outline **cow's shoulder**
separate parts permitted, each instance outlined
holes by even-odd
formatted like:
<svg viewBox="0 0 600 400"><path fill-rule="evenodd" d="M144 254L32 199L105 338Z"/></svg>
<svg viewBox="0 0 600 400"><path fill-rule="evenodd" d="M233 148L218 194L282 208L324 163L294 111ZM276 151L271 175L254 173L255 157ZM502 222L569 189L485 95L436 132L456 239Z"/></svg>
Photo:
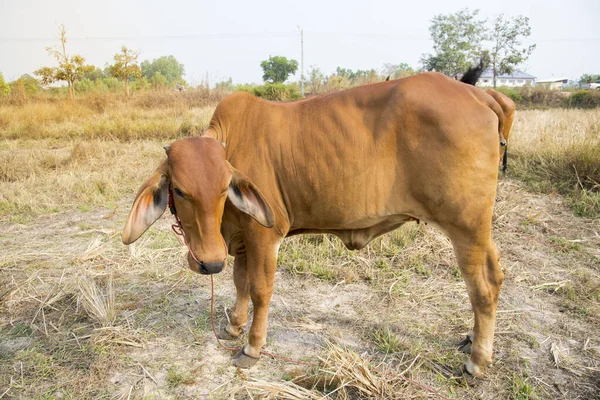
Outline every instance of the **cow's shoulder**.
<svg viewBox="0 0 600 400"><path fill-rule="evenodd" d="M234 107L251 103L255 102L257 100L256 96L255 96L250 93L242 91L238 91L240 92L235 92L227 96L222 100L218 103L218 108Z"/></svg>

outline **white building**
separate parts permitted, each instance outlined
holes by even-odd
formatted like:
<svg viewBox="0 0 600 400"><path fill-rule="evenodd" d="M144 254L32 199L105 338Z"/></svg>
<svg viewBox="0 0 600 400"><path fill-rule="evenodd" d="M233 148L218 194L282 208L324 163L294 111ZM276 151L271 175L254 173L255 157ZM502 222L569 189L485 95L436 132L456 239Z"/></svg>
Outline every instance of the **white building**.
<svg viewBox="0 0 600 400"><path fill-rule="evenodd" d="M536 86L544 87L548 89L558 90L562 88L563 86L564 85L568 83L569 79L567 78L562 78L558 77L560 78L554 78L538 80L536 82Z"/></svg>
<svg viewBox="0 0 600 400"><path fill-rule="evenodd" d="M506 87L520 87L528 85L534 86L536 82L536 77L520 70L516 70L511 74L496 75L496 86L499 87L503 86ZM486 69L482 74L477 83L477 86L486 87L493 87L493 71L490 69Z"/></svg>

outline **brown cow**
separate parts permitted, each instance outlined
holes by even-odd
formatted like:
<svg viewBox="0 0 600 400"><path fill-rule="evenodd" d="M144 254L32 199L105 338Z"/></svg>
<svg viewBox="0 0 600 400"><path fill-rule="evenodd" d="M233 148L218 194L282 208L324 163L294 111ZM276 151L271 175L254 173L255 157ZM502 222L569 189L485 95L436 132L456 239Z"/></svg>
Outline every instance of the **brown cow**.
<svg viewBox="0 0 600 400"><path fill-rule="evenodd" d="M465 370L478 376L491 361L497 302L503 275L498 263L499 253L492 239L492 211L496 192L499 151L498 137L505 115L494 97L474 87L448 78L439 73L425 73L413 77L369 85L289 103L269 102L245 93L232 94L219 104L204 135L177 140L167 150L167 158L140 188L125 226L122 240L126 245L133 242L165 211L170 185L174 193L174 203L193 254L187 255L190 269L205 274L221 272L227 253L235 257L233 272L237 295L230 322L221 334L224 339L239 337L248 319L248 302L252 299L254 312L248 343L234 358L234 365L248 367L256 362L266 341L268 308L272 293L279 246L284 237L304 233L329 233L338 236L349 249L360 249L376 237L397 228L408 221L422 220L438 227L451 239L475 315L470 357Z"/></svg>

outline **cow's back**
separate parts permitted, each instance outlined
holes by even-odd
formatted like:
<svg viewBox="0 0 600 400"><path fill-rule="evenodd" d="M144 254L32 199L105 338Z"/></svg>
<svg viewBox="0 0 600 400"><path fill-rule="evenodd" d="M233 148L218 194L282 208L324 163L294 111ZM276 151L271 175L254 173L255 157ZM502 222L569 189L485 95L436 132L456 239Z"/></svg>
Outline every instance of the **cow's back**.
<svg viewBox="0 0 600 400"><path fill-rule="evenodd" d="M395 216L408 216L438 223L445 209L461 213L470 196L481 196L481 201L493 202L498 154L497 117L486 104L486 95L478 89L449 79L440 74L422 74L414 77L366 86L290 103L275 103L257 99L249 95L235 95L220 104L211 123L211 128L220 133L227 143L227 157L234 166L248 175L263 192L288 230L306 229L311 230L364 229L384 222Z"/></svg>

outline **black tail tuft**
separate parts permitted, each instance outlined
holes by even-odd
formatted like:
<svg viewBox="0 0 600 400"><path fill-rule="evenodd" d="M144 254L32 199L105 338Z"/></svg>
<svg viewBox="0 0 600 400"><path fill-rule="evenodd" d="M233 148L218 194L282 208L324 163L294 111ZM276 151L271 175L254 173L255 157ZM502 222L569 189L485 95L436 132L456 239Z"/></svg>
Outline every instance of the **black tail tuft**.
<svg viewBox="0 0 600 400"><path fill-rule="evenodd" d="M484 70L484 62L483 57L482 57L478 66L474 67L472 67L462 76L461 81L461 82L475 86L477 82L482 74Z"/></svg>

